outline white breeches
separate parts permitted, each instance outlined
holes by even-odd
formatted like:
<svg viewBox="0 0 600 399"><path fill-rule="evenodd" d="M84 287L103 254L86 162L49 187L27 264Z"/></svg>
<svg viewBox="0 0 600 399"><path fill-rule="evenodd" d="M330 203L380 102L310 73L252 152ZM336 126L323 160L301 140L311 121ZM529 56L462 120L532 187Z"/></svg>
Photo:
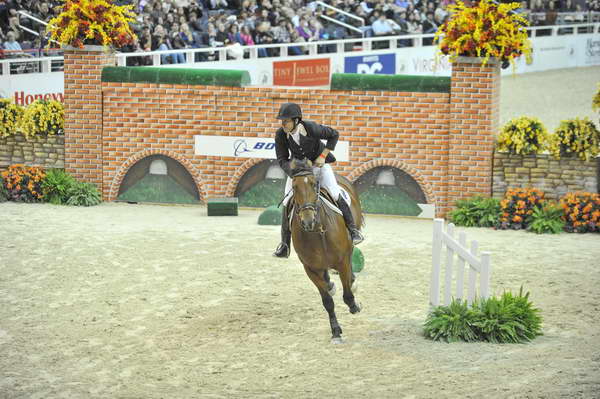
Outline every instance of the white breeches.
<svg viewBox="0 0 600 399"><path fill-rule="evenodd" d="M337 202L341 193L340 187L338 185L333 170L329 164L324 164L321 168L313 167L313 172L319 179L321 187L325 187L332 196ZM289 176L286 182L284 194L285 192L287 194L283 201L284 207L288 202L293 193L292 184L292 180Z"/></svg>

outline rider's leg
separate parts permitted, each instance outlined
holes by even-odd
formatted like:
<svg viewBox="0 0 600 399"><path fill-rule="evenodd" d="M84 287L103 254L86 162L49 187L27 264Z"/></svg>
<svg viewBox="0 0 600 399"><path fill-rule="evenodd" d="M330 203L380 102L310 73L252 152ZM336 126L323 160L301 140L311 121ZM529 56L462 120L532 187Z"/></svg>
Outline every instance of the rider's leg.
<svg viewBox="0 0 600 399"><path fill-rule="evenodd" d="M339 208L342 212L344 220L349 231L352 239L353 245L357 245L361 243L364 239L364 238L358 229L356 225L350 208L348 204L345 200L342 195L340 195L337 202Z"/></svg>
<svg viewBox="0 0 600 399"><path fill-rule="evenodd" d="M329 164L325 164L321 169L319 177L321 185L327 189L334 199L337 199L338 206L342 212L345 221L354 245L357 245L362 242L364 238L358 229L356 225L348 203L344 199L338 184L337 183L333 170Z"/></svg>
<svg viewBox="0 0 600 399"><path fill-rule="evenodd" d="M284 258L288 258L290 254L291 246L291 232L289 224L288 214L287 209L287 205L292 194L291 190L292 188L291 179L288 177L285 188L284 193L288 194L284 200L282 206L283 207L282 211L281 234L281 241L273 254L274 256Z"/></svg>

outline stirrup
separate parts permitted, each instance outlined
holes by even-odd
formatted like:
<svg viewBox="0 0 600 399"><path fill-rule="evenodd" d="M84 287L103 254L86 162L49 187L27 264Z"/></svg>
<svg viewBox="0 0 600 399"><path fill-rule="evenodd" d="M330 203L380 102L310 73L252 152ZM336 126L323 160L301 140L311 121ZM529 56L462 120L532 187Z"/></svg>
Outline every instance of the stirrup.
<svg viewBox="0 0 600 399"><path fill-rule="evenodd" d="M273 254L273 256L283 258L288 258L290 254L290 250L289 246L285 243L281 242Z"/></svg>
<svg viewBox="0 0 600 399"><path fill-rule="evenodd" d="M364 237L361 232L357 229L353 229L349 231L352 239L353 245L357 245L364 241Z"/></svg>

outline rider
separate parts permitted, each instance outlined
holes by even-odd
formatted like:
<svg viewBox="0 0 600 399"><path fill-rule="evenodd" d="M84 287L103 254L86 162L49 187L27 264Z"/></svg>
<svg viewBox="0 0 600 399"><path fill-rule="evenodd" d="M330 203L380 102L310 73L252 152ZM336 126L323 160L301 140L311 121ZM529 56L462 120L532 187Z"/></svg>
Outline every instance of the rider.
<svg viewBox="0 0 600 399"><path fill-rule="evenodd" d="M277 117L281 121L282 127L277 130L275 138L275 147L277 159L280 166L288 176L285 191L286 195L292 188L290 163L293 157L300 160L306 158L312 161L314 167L321 169L319 176L320 185L326 188L333 198L337 200L337 204L342 213L354 245L360 244L364 238L356 226L349 205L345 200L336 181L334 173L329 163L335 162L335 156L331 153L335 148L339 136L338 132L330 127L302 119L302 114L300 106L294 103L285 103L280 107ZM281 233L281 242L273 255L277 257L289 257L291 233L287 213L287 206L283 206ZM327 140L325 144L320 140Z"/></svg>

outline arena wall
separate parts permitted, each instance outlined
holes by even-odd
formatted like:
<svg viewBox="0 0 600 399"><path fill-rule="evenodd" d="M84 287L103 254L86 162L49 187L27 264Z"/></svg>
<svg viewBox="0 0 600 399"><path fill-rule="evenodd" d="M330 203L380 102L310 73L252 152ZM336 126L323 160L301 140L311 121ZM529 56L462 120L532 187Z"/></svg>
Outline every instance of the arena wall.
<svg viewBox="0 0 600 399"><path fill-rule="evenodd" d="M163 154L178 160L194 178L202 199L232 196L238 181L246 170L262 160L245 158L200 156L194 154L194 135L211 135L257 137L272 137L279 124L274 117L280 105L285 102L301 103L306 118L331 126L340 132L342 139L350 142L349 162L338 162L336 170L352 179L358 178L367 165L377 166L386 165L399 167L416 179L430 202L436 206L436 216L443 216L458 199L476 194L491 195L493 136L498 124L500 67L493 63L481 67L477 59L461 58L453 65L450 93L327 90L292 88L227 87L154 83L100 82L101 67L114 64L114 57L103 52L68 50L65 54L65 99L67 116L65 126L65 169L79 179L92 182L100 188L105 201L115 200L122 180L129 168L146 155Z"/></svg>

